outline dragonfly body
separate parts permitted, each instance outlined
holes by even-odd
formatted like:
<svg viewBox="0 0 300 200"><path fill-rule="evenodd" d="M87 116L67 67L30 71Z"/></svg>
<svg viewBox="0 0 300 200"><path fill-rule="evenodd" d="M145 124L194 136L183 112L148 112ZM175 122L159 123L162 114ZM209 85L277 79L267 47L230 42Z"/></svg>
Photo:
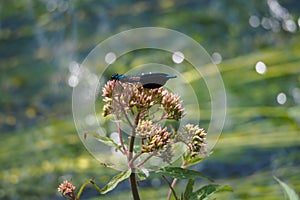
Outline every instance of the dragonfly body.
<svg viewBox="0 0 300 200"><path fill-rule="evenodd" d="M168 80L172 78L176 78L176 76L174 75L170 75L163 73L152 73L146 74L130 75L126 75L122 74L120 75L116 73L114 73L111 77L112 80L118 80L122 82L139 82L144 86L142 87L150 89L157 88L158 88L164 85Z"/></svg>

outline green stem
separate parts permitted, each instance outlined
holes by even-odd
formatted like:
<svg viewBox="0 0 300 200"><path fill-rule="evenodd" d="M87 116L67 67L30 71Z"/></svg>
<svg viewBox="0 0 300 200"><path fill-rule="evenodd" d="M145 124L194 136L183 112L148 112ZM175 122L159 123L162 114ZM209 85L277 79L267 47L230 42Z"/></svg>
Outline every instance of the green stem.
<svg viewBox="0 0 300 200"><path fill-rule="evenodd" d="M95 183L93 179L90 179L90 182L99 193L100 194L102 194L102 192L98 185Z"/></svg>
<svg viewBox="0 0 300 200"><path fill-rule="evenodd" d="M76 200L77 198L79 200L84 188L90 183L90 180L86 180L80 188L76 196Z"/></svg>

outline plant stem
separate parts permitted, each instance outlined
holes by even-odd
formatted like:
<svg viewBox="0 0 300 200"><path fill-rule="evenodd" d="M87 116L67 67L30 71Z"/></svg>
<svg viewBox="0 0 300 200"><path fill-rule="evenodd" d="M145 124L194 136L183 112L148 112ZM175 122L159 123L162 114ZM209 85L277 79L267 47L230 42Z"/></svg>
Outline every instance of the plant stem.
<svg viewBox="0 0 300 200"><path fill-rule="evenodd" d="M79 200L84 188L90 183L90 180L86 180L82 185L79 190L76 196L76 200L77 198Z"/></svg>
<svg viewBox="0 0 300 200"><path fill-rule="evenodd" d="M174 189L175 185L177 182L177 178L174 178L171 184L171 188L173 188L169 190L167 200L170 200Z"/></svg>
<svg viewBox="0 0 300 200"><path fill-rule="evenodd" d="M123 152L128 158L128 153L124 143L121 130L119 118L117 123L118 125L118 132L119 138L123 151Z"/></svg>
<svg viewBox="0 0 300 200"><path fill-rule="evenodd" d="M175 189L174 188L176 184L178 179L176 178L174 178L172 182L171 187L171 188ZM182 157L182 163L181 168L184 168L182 169L186 168L186 162L184 157ZM172 192L174 192L170 189L168 193L168 195L167 200L170 200L171 198Z"/></svg>
<svg viewBox="0 0 300 200"><path fill-rule="evenodd" d="M140 199L137 186L136 177L136 175L133 171L130 176L130 182L133 198L135 200L140 200Z"/></svg>
<svg viewBox="0 0 300 200"><path fill-rule="evenodd" d="M132 192L133 198L135 200L140 200L140 199L137 186L136 176L135 171L135 167L132 161L133 155L134 145L136 132L135 131L136 126L138 125L139 119L139 112L135 118L135 122L133 127L132 128L132 133L130 137L129 150L128 158L129 166L131 169L131 174L129 178Z"/></svg>
<svg viewBox="0 0 300 200"><path fill-rule="evenodd" d="M154 154L152 154L150 155L138 164L135 166L138 168L148 161L153 155L154 157Z"/></svg>
<svg viewBox="0 0 300 200"><path fill-rule="evenodd" d="M142 152L138 152L140 153L135 154L135 156L133 156L133 157L130 161L129 159L128 166L131 167L132 166L134 162L138 157L142 155ZM137 167L138 167L138 166L137 165Z"/></svg>
<svg viewBox="0 0 300 200"><path fill-rule="evenodd" d="M168 196L168 200L170 200L171 196L171 194L173 194L176 200L178 200L178 198L174 189L174 185L176 184L173 185L175 178L172 183L171 185L167 178L163 175L164 176L162 176L167 183L169 185L170 189Z"/></svg>

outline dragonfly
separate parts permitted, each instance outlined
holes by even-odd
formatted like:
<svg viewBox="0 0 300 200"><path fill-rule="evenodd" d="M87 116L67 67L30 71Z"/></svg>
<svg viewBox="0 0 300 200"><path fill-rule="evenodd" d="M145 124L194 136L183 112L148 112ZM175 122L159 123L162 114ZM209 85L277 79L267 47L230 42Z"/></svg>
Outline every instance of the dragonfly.
<svg viewBox="0 0 300 200"><path fill-rule="evenodd" d="M129 82L131 83L136 82L140 82L143 86L145 88L151 89L158 88L166 84L166 82L170 79L178 77L175 75L171 75L163 73L155 73L143 74L131 75L127 75L115 73L111 76L111 80L117 80L123 82Z"/></svg>

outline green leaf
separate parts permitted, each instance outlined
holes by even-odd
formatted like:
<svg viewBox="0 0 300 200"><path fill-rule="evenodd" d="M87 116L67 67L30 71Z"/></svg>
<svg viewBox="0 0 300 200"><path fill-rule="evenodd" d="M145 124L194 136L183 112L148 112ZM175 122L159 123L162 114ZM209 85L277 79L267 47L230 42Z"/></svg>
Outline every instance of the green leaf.
<svg viewBox="0 0 300 200"><path fill-rule="evenodd" d="M193 188L195 180L193 179L189 179L188 183L187 184L185 190L183 198L184 196L184 200L189 200L189 198L191 195L193 191Z"/></svg>
<svg viewBox="0 0 300 200"><path fill-rule="evenodd" d="M299 200L299 197L294 190L285 183L279 180L277 177L273 176L273 177L280 185L283 189L287 195L289 200Z"/></svg>
<svg viewBox="0 0 300 200"><path fill-rule="evenodd" d="M199 163L203 161L205 157L199 157L201 158L196 157L194 158L187 158L186 161L186 166L191 166Z"/></svg>
<svg viewBox="0 0 300 200"><path fill-rule="evenodd" d="M209 154L204 156L203 154L204 157L197 157L197 156L193 158L192 158L190 154L186 154L184 157L186 164L187 167L197 164L201 162L206 158L212 154L213 154L213 151L209 152Z"/></svg>
<svg viewBox="0 0 300 200"><path fill-rule="evenodd" d="M190 197L189 196L189 200L207 200L209 196L210 196L215 193L223 191L233 191L233 189L229 186L224 186L212 184L208 185L207 185L192 193Z"/></svg>
<svg viewBox="0 0 300 200"><path fill-rule="evenodd" d="M185 200L184 195L182 192L181 195L180 200Z"/></svg>
<svg viewBox="0 0 300 200"><path fill-rule="evenodd" d="M121 148L121 146L115 143L111 138L103 136L100 136L98 133L94 132L86 132L84 135L85 140L88 135L92 135L95 138L100 142L103 143L108 146L115 147L120 150Z"/></svg>
<svg viewBox="0 0 300 200"><path fill-rule="evenodd" d="M172 178L183 179L189 179L200 178L204 178L212 182L213 182L213 180L202 173L197 171L186 169L184 169L180 167L165 167L156 172L157 173L161 175L164 175Z"/></svg>
<svg viewBox="0 0 300 200"><path fill-rule="evenodd" d="M148 178L146 177L148 177L146 173L141 170L138 169L137 176L139 181L143 181L144 180Z"/></svg>
<svg viewBox="0 0 300 200"><path fill-rule="evenodd" d="M117 175L112 178L106 186L101 189L100 188L100 193L103 194L104 194L114 189L118 184L120 182L126 179L130 176L131 172L130 168L129 170L124 171Z"/></svg>

